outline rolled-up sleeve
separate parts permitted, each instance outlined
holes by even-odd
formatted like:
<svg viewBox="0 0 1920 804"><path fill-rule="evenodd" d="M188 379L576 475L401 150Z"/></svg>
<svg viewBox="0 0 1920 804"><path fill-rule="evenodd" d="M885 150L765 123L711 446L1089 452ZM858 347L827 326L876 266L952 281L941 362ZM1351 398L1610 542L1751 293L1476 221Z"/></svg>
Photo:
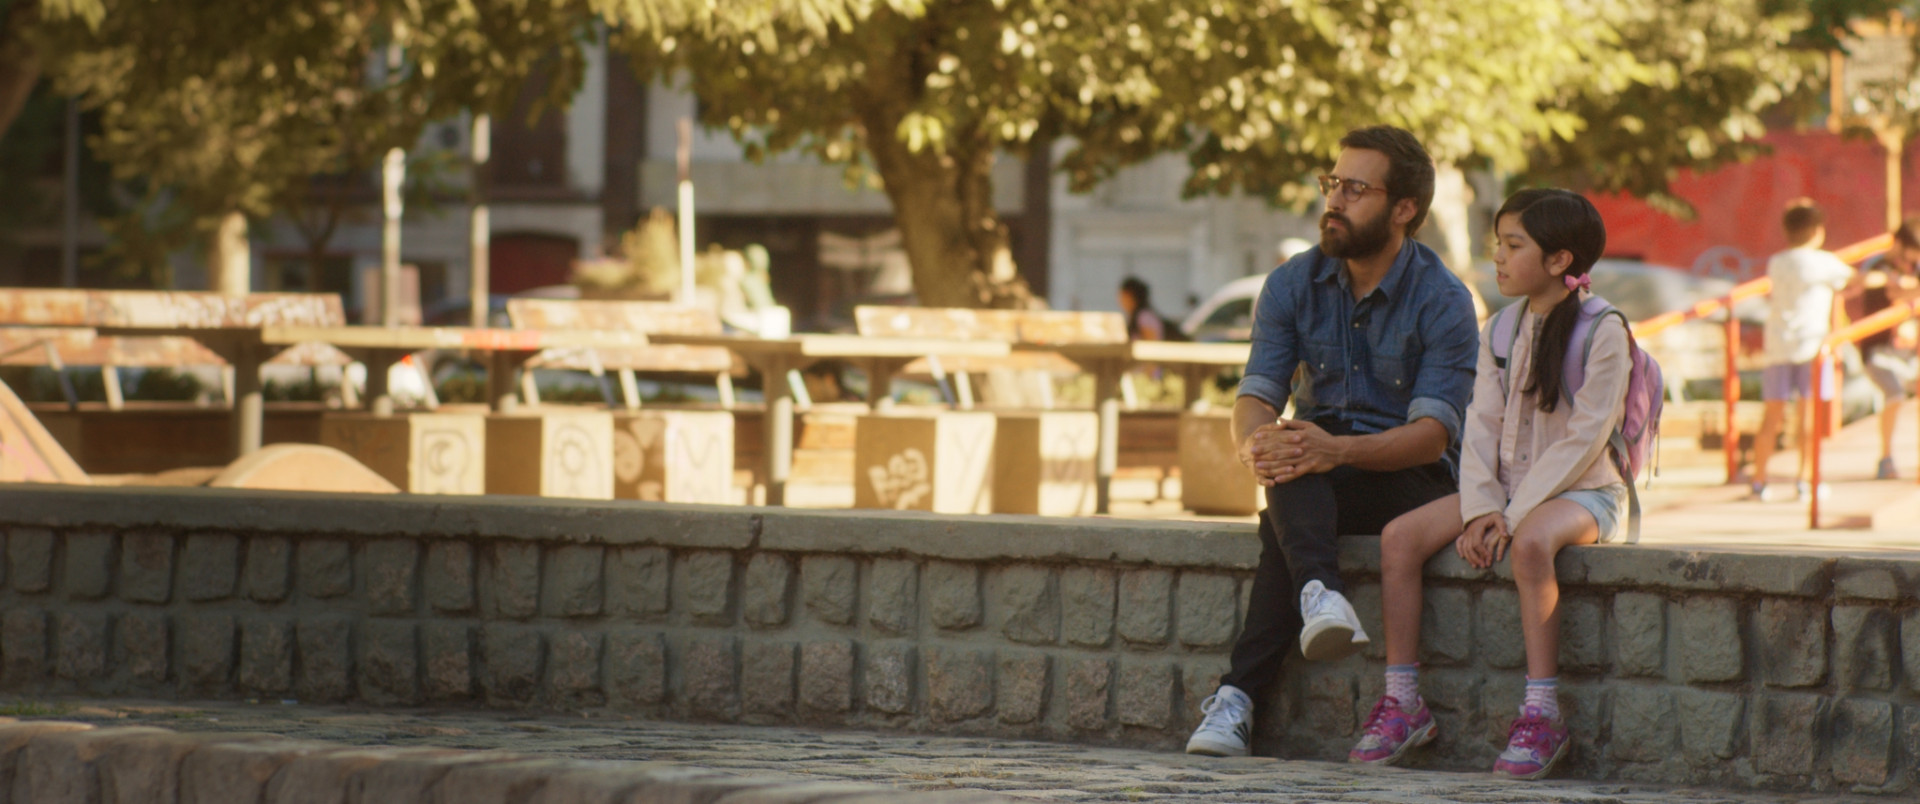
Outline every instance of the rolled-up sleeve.
<svg viewBox="0 0 1920 804"><path fill-rule="evenodd" d="M1409 423L1424 418L1435 419L1447 429L1450 443L1456 443L1460 437L1464 413L1473 393L1476 359L1479 349L1479 334L1475 325L1471 298L1462 286L1455 284L1427 305L1423 315L1422 331L1428 334L1428 341L1415 378L1407 419Z"/></svg>
<svg viewBox="0 0 1920 804"><path fill-rule="evenodd" d="M1235 396L1250 396L1269 404L1277 413L1285 408L1291 392L1290 382L1301 357L1296 326L1298 302L1297 294L1289 291L1289 286L1305 278L1294 274L1305 269L1302 263L1295 261L1281 266L1269 275L1256 305L1250 354L1243 378Z"/></svg>

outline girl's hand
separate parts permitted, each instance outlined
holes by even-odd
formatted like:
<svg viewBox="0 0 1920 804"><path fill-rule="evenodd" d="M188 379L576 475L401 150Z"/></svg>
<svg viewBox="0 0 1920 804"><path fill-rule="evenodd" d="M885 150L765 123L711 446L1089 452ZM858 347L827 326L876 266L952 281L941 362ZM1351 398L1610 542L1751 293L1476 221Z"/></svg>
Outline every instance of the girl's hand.
<svg viewBox="0 0 1920 804"><path fill-rule="evenodd" d="M1480 556L1484 548L1485 535L1493 522L1500 519L1499 513L1481 515L1469 523L1455 543L1457 553L1472 566L1483 567L1483 561Z"/></svg>
<svg viewBox="0 0 1920 804"><path fill-rule="evenodd" d="M1488 539L1491 545L1489 550L1491 558L1487 565L1483 569L1491 566L1505 557L1512 540L1513 536L1508 530L1503 516L1494 516L1494 524L1489 530Z"/></svg>

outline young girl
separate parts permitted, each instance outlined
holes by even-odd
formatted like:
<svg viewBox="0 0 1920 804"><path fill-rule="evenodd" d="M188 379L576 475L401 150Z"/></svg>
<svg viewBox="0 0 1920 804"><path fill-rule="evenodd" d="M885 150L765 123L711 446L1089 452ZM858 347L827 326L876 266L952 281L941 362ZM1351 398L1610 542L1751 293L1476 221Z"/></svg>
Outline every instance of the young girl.
<svg viewBox="0 0 1920 804"><path fill-rule="evenodd" d="M1543 777L1566 752L1569 741L1556 698L1559 608L1554 558L1563 547L1617 538L1627 490L1607 448L1609 434L1621 423L1631 367L1628 332L1618 315L1604 315L1592 323L1592 344L1580 389L1570 394L1563 379L1564 361L1582 359L1581 344L1569 351L1591 268L1604 250L1605 231L1597 210L1581 196L1564 190L1529 189L1508 198L1496 217L1498 289L1524 306L1504 369L1493 352L1494 326L1515 326L1510 318L1494 315L1483 331L1474 394L1465 420L1459 492L1398 517L1385 528L1381 542L1383 606L1387 660L1385 696L1375 705L1349 761L1387 764L1435 738L1435 721L1418 692L1416 663L1422 604L1422 568L1427 560L1450 543L1471 565L1486 569L1509 555L1518 592L1527 664L1526 697L1493 772L1525 780Z"/></svg>

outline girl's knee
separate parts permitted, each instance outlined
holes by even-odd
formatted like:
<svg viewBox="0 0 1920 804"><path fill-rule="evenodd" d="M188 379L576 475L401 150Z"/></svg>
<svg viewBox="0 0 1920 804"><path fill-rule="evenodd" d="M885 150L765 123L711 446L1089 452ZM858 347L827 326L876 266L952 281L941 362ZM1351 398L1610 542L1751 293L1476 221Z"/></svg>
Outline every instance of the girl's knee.
<svg viewBox="0 0 1920 804"><path fill-rule="evenodd" d="M1543 570L1550 575L1553 570L1553 561L1558 551L1558 545L1555 540L1540 535L1523 532L1514 536L1510 549L1515 575L1531 575L1538 570Z"/></svg>

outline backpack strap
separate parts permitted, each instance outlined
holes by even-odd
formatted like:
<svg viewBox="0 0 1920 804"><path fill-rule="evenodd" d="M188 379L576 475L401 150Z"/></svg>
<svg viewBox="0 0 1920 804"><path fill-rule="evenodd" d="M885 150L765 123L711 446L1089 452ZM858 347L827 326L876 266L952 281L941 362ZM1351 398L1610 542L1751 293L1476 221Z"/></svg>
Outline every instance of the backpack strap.
<svg viewBox="0 0 1920 804"><path fill-rule="evenodd" d="M1622 477L1628 496L1628 524L1626 544L1635 544L1639 541L1642 509L1637 493L1636 486L1631 477ZM1608 439L1609 447L1615 456L1624 456L1628 453L1623 431L1616 426ZM1624 457L1616 457L1617 464L1624 461Z"/></svg>
<svg viewBox="0 0 1920 804"><path fill-rule="evenodd" d="M1521 314L1525 301L1521 300L1508 305L1496 314L1490 332L1492 339L1490 346L1495 365L1499 372L1503 396L1509 393L1508 367L1514 344L1518 339L1524 316ZM1505 325L1507 318L1512 320L1511 328Z"/></svg>
<svg viewBox="0 0 1920 804"><path fill-rule="evenodd" d="M1563 379L1569 400L1584 384L1586 366L1591 355L1595 334L1601 320L1609 316L1618 317L1622 324L1627 330L1631 342L1631 325L1624 314L1605 300L1597 296L1592 296L1583 302L1573 335L1582 343L1581 360L1564 362Z"/></svg>

